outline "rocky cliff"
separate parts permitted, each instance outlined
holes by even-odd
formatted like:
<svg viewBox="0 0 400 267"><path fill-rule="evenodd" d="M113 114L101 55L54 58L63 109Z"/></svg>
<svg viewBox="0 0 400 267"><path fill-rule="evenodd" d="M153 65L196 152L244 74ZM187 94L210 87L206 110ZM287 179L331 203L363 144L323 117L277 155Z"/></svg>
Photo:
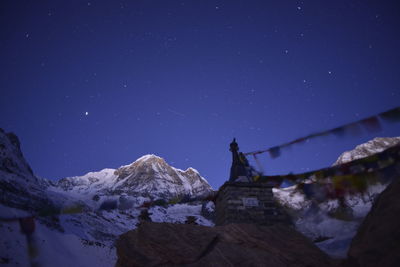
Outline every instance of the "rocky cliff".
<svg viewBox="0 0 400 267"><path fill-rule="evenodd" d="M22 153L20 146L20 142L17 136L12 133L6 133L4 130L0 129L0 203L7 205L7 206L19 208L32 211L37 209L39 207L45 207L51 205L51 201L47 197L41 184L41 180L34 175L32 169L26 161Z"/></svg>

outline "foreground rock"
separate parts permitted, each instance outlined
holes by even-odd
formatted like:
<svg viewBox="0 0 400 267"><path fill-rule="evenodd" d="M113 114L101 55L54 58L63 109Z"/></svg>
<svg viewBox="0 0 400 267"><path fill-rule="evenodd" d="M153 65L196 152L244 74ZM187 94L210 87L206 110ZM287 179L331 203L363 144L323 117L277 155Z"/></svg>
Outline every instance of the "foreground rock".
<svg viewBox="0 0 400 267"><path fill-rule="evenodd" d="M130 231L120 236L116 244L118 257L117 266L172 266L176 265L193 266L307 266L333 266L332 260L305 237L290 227L282 225L260 226L248 224L231 224L212 228L203 226L165 223L155 223L145 222L138 229Z"/></svg>
<svg viewBox="0 0 400 267"><path fill-rule="evenodd" d="M347 266L360 266L364 267L375 266L400 266L400 181L399 176L395 181L386 188L378 197L373 205L371 210L359 228L357 233L351 244L348 255Z"/></svg>

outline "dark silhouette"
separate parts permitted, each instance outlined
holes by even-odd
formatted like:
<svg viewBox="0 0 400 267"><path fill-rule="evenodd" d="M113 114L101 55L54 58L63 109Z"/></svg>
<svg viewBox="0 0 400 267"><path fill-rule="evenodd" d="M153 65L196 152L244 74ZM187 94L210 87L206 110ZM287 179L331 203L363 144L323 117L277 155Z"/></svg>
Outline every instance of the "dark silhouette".
<svg viewBox="0 0 400 267"><path fill-rule="evenodd" d="M231 144L230 145L230 150L232 153L232 164L230 172L230 177L229 181L232 182L236 181L240 176L248 177L248 171L246 167L246 163L248 166L248 163L246 159L242 153L241 152L239 156L239 148L235 138L234 138Z"/></svg>

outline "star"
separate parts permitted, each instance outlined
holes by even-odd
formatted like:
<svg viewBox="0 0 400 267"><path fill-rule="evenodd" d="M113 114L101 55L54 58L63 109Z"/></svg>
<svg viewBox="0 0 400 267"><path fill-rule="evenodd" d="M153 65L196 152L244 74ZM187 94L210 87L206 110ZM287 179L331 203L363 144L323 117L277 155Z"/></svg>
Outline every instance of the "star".
<svg viewBox="0 0 400 267"><path fill-rule="evenodd" d="M85 114L85 116L88 116L89 114L90 113L86 111Z"/></svg>

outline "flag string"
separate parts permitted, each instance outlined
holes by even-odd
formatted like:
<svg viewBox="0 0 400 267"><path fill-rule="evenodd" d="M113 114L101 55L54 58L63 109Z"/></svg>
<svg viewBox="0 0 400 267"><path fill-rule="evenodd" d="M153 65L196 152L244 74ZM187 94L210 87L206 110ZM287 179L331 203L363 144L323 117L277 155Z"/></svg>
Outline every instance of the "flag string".
<svg viewBox="0 0 400 267"><path fill-rule="evenodd" d="M268 152L272 158L278 158L281 154L281 149L292 145L297 144L303 143L313 138L325 136L332 134L336 136L341 137L348 135L359 135L362 133L362 129L364 129L368 132L379 132L382 128L379 119L391 123L396 122L400 122L400 107L397 107L378 114L377 115L368 117L355 122L349 123L332 129L311 134L280 145L271 147L266 149L243 153L245 155L256 155Z"/></svg>

